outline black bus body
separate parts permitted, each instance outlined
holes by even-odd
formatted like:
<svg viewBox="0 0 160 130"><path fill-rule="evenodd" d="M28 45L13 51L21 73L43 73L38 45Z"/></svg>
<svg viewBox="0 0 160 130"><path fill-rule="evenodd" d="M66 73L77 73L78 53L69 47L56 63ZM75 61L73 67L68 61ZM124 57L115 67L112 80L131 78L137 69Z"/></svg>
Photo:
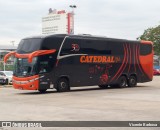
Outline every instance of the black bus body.
<svg viewBox="0 0 160 130"><path fill-rule="evenodd" d="M21 41L16 52L11 53L15 55L14 68L13 84L14 88L18 89L31 90L39 90L40 92L44 92L48 89L56 89L60 92L69 91L70 87L83 86L90 86L97 85L102 88L116 85L120 87L127 87L125 86L134 87L139 83L152 81L153 75L153 50L152 43L148 41L133 41L120 39L116 39L104 37L100 37L85 35L74 35L56 34L58 35L43 36L31 37L23 39ZM29 63L29 56L31 60Z"/></svg>

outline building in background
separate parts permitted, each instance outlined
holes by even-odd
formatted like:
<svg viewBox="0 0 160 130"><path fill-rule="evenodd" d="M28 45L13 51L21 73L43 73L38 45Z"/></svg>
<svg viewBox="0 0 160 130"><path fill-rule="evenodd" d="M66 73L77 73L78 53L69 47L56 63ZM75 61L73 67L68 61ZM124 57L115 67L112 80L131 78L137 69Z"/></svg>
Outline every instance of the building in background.
<svg viewBox="0 0 160 130"><path fill-rule="evenodd" d="M42 34L48 35L51 34L74 34L74 19L73 17L74 13L72 12L66 12L65 10L57 11L56 9L52 10L50 7L49 12L50 13L46 16L42 18Z"/></svg>
<svg viewBox="0 0 160 130"><path fill-rule="evenodd" d="M0 61L2 62L3 61L3 57L9 52L14 51L17 49L17 46L9 45L0 45Z"/></svg>
<svg viewBox="0 0 160 130"><path fill-rule="evenodd" d="M17 48L17 46L9 45L0 45L0 70L4 70L4 63L3 59L6 54L12 51L15 51ZM13 65L14 57L10 57L8 61L7 60L6 70L11 70L12 67L13 69Z"/></svg>

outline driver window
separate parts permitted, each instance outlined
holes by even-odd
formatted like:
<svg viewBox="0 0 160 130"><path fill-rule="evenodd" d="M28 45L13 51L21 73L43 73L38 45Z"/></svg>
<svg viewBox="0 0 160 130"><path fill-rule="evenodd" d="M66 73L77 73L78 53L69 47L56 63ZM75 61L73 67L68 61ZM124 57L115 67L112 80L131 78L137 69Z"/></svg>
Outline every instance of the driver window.
<svg viewBox="0 0 160 130"><path fill-rule="evenodd" d="M42 61L41 60L40 65L39 73L44 73L48 72L48 68L47 70L48 66L48 61Z"/></svg>
<svg viewBox="0 0 160 130"><path fill-rule="evenodd" d="M45 55L40 57L39 68L39 73L47 73L51 72L52 68L53 68L54 62L55 61L53 56L51 55Z"/></svg>

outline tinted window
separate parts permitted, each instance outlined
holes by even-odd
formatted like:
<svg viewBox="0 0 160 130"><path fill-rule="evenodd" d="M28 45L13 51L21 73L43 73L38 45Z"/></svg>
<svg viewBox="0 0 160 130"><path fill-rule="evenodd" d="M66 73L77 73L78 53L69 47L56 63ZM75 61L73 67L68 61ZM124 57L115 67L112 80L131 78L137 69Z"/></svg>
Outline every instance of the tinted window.
<svg viewBox="0 0 160 130"><path fill-rule="evenodd" d="M38 67L39 73L46 73L50 72L53 68L54 64L56 60L55 56L52 54L48 54L50 55L45 55L39 56L39 60Z"/></svg>
<svg viewBox="0 0 160 130"><path fill-rule="evenodd" d="M32 52L40 49L42 39L38 38L40 39L36 38L32 38L30 39L25 39L21 40L17 49L17 52L20 53L31 53Z"/></svg>
<svg viewBox="0 0 160 130"><path fill-rule="evenodd" d="M104 55L111 54L111 49L109 45L108 43L107 45L107 41L100 40L96 40L84 39L85 40L82 40L80 52L81 50L81 53L90 54L95 54Z"/></svg>
<svg viewBox="0 0 160 130"><path fill-rule="evenodd" d="M98 55L123 55L124 50L123 47L123 42L111 41L112 40L102 39L91 38L93 39L87 38L82 38L84 39L80 38L79 39L77 38L67 38L64 43L62 48L61 53L60 55L63 56L61 55L76 54L86 54L95 55L93 54ZM80 48L75 51L74 48L74 47L76 48ZM77 46L79 47L76 47Z"/></svg>
<svg viewBox="0 0 160 130"><path fill-rule="evenodd" d="M43 40L45 41L43 41L41 49L44 50L56 49L58 51L62 42L64 38L57 38L51 37L53 38L47 38Z"/></svg>
<svg viewBox="0 0 160 130"><path fill-rule="evenodd" d="M124 51L123 44L124 46L124 42L120 41L108 41L108 45L110 48L112 52L112 55L120 55L118 56L123 55Z"/></svg>
<svg viewBox="0 0 160 130"><path fill-rule="evenodd" d="M140 44L140 55L147 55L152 53L152 45L150 44Z"/></svg>

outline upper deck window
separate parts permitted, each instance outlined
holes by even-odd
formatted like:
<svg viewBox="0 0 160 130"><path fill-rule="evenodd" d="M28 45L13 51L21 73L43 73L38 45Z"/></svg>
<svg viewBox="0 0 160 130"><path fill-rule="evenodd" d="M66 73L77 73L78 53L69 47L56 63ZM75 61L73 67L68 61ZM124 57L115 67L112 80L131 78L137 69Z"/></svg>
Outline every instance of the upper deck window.
<svg viewBox="0 0 160 130"><path fill-rule="evenodd" d="M152 53L152 45L150 44L141 44L140 47L140 55L148 55Z"/></svg>
<svg viewBox="0 0 160 130"><path fill-rule="evenodd" d="M30 53L34 51L39 50L41 46L42 39L38 38L32 38L30 39L25 39L21 40L17 49L17 53Z"/></svg>
<svg viewBox="0 0 160 130"><path fill-rule="evenodd" d="M50 38L45 38L42 44L41 49L44 50L56 49L58 53L58 51L61 45L64 38L65 37L52 37Z"/></svg>

